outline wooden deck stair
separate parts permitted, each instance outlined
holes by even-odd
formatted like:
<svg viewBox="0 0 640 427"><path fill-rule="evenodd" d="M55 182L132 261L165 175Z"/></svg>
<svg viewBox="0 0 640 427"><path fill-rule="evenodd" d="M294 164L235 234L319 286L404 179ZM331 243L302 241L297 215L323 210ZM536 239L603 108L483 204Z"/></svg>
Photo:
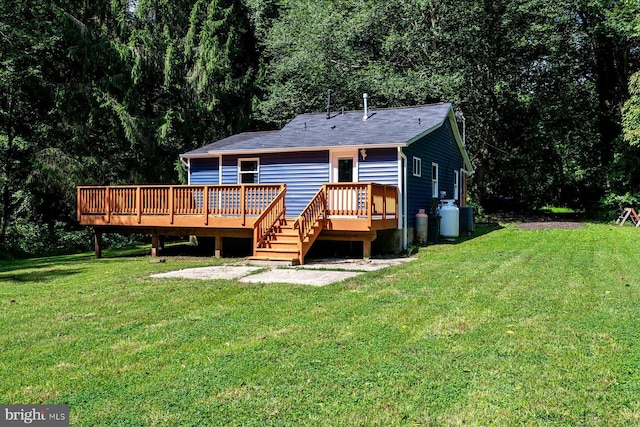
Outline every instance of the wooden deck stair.
<svg viewBox="0 0 640 427"><path fill-rule="evenodd" d="M284 205L279 205L277 198L258 220L254 226L255 230L255 242L253 259L262 260L272 260L292 262L294 264L303 264L305 256L325 226L326 220L326 186L322 186L297 219L287 219L284 214L285 210ZM281 198L284 200L284 193Z"/></svg>
<svg viewBox="0 0 640 427"><path fill-rule="evenodd" d="M261 246L254 249L254 254L252 259L261 260L289 261L295 264L298 263L300 253L299 242L299 231L293 228L292 222L285 220L279 226L275 227L269 237Z"/></svg>
<svg viewBox="0 0 640 427"><path fill-rule="evenodd" d="M317 221L311 228L305 237L301 241L300 232L297 226L296 219L289 218L283 222L280 226L275 227L268 240L263 243L262 247L255 248L252 259L259 260L288 261L295 265L304 263L304 258L315 241L322 231L322 221Z"/></svg>

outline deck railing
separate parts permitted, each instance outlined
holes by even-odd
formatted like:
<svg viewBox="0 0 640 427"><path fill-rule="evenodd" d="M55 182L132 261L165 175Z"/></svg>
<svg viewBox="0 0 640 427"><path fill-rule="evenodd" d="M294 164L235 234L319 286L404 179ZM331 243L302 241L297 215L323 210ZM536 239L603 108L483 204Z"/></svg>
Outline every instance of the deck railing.
<svg viewBox="0 0 640 427"><path fill-rule="evenodd" d="M325 184L326 191L327 213L330 216L337 216L367 218L370 226L372 220L379 219L397 219L398 205L397 187L390 185L367 183L337 183L337 184Z"/></svg>
<svg viewBox="0 0 640 427"><path fill-rule="evenodd" d="M132 186L77 187L77 214L79 223L95 225L111 225L114 221L119 225L153 224L172 225L177 217L202 217L204 225L208 225L209 217L236 217L240 219L240 225L245 226L247 216L259 216L283 190L283 185L242 184L244 185Z"/></svg>
<svg viewBox="0 0 640 427"><path fill-rule="evenodd" d="M304 258L309 249L324 227L326 219L326 211L327 207L326 198L326 185L324 185L316 194L301 213L294 223L294 229L298 230L299 240L298 244L299 258L300 263L304 263Z"/></svg>
<svg viewBox="0 0 640 427"><path fill-rule="evenodd" d="M164 226L175 227L252 228L257 217L261 216L276 198L285 191L285 185L241 184L243 185L130 186L77 187L78 198L77 213L79 222L84 225L160 227ZM323 199L314 200L299 220L303 237L308 234L320 216L330 220L333 231L340 229L358 231L365 229L393 228L398 219L398 195L396 186L370 183L333 183L323 185ZM278 215L284 211L285 201L282 195L282 206L277 209Z"/></svg>
<svg viewBox="0 0 640 427"><path fill-rule="evenodd" d="M285 220L285 215L286 211L285 202L286 188L278 194L278 195L255 221L254 224L254 248L263 248L266 242L275 232L275 228L278 227L278 224Z"/></svg>
<svg viewBox="0 0 640 427"><path fill-rule="evenodd" d="M323 221L326 216L326 210L327 206L326 201L326 186L323 186L316 194L301 213L294 223L294 229L299 230L300 241L304 241L306 239L313 228L318 221Z"/></svg>

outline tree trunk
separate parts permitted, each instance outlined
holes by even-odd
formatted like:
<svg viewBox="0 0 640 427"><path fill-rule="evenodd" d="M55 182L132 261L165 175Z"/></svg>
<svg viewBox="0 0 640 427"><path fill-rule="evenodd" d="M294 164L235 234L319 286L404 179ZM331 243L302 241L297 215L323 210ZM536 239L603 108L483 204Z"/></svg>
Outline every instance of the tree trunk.
<svg viewBox="0 0 640 427"><path fill-rule="evenodd" d="M11 203L11 194L10 190L12 169L13 145L14 137L10 123L10 119L12 110L12 104L9 100L9 117L6 121L7 146L5 158L3 160L3 166L2 175L0 175L0 179L2 179L2 185L1 204L2 210L0 213L0 246L4 243L8 226L8 224L12 208Z"/></svg>
<svg viewBox="0 0 640 427"><path fill-rule="evenodd" d="M9 210L10 196L8 183L5 183L3 187L2 196L2 212L0 216L0 245L4 244L8 222L9 214Z"/></svg>

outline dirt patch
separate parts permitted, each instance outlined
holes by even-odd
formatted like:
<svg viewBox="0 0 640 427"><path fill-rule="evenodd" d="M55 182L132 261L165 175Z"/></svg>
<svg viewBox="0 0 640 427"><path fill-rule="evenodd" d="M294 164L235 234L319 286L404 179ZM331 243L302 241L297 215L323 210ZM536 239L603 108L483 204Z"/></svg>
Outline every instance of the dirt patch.
<svg viewBox="0 0 640 427"><path fill-rule="evenodd" d="M545 229L574 229L583 227L585 225L583 223L575 221L546 221L542 222L526 222L518 225L517 228L520 229L530 230Z"/></svg>

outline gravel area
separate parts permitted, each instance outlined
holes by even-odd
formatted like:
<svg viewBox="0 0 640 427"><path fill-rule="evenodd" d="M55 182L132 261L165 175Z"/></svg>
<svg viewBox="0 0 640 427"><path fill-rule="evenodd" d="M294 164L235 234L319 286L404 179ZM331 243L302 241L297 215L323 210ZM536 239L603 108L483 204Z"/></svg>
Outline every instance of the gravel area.
<svg viewBox="0 0 640 427"><path fill-rule="evenodd" d="M520 229L574 229L583 227L585 225L583 223L575 221L547 221L543 222L526 222L518 225L517 228Z"/></svg>

